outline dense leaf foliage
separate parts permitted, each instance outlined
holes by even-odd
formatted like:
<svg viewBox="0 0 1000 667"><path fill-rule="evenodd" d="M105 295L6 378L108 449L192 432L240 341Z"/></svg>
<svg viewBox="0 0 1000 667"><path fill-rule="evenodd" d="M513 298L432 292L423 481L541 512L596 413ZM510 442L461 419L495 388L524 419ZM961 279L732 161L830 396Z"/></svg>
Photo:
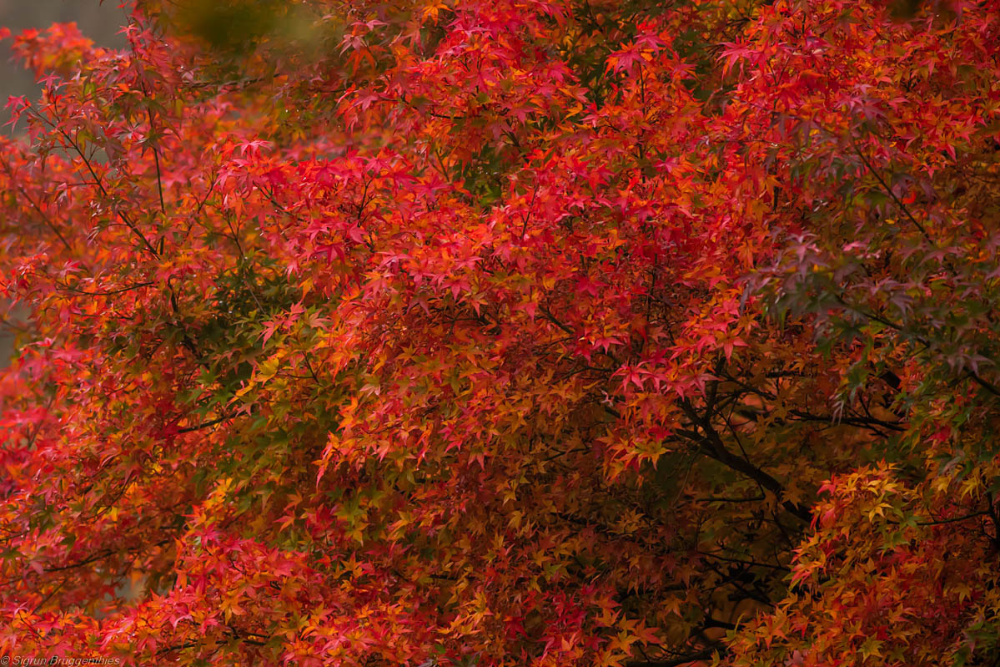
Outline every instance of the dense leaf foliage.
<svg viewBox="0 0 1000 667"><path fill-rule="evenodd" d="M69 24L13 37L16 52L46 85L41 100L12 99L18 137L0 142L0 291L30 315L13 364L0 373L0 651L14 655L115 656L132 665L675 665L714 660L729 665L991 665L1000 650L999 432L1000 421L1000 4L992 0L889 4L827 0L440 0L166 3L145 1L133 10L124 51L97 48Z"/></svg>

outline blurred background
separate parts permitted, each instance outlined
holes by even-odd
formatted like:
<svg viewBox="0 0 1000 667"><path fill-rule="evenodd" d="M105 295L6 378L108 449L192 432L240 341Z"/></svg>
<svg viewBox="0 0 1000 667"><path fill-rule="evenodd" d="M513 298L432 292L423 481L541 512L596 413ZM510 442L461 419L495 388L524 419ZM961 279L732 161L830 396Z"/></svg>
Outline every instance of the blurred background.
<svg viewBox="0 0 1000 667"><path fill-rule="evenodd" d="M122 47L126 42L119 33L125 21L126 13L119 5L120 0L106 0L102 3L97 0L0 0L0 25L9 28L14 35L23 30L33 28L41 30L56 22L76 22L84 34L101 46ZM36 97L40 90L35 81L33 74L12 61L10 48L11 40L0 41L0 128L0 132L9 133L9 115L5 108L7 98L11 95ZM0 368L8 364L12 350L13 339L18 322L0 321ZM0 314L7 309L0 307Z"/></svg>
<svg viewBox="0 0 1000 667"><path fill-rule="evenodd" d="M121 0L106 0L102 3L98 0L0 0L0 25L9 28L14 35L23 30L32 28L41 30L56 22L76 22L85 36L103 46L122 47L126 42L119 33L125 20L126 12L119 5ZM0 43L0 99L5 103L10 95L28 95L37 94L38 88L35 83L33 74L23 69L11 61L10 40ZM5 112L4 123L8 119Z"/></svg>

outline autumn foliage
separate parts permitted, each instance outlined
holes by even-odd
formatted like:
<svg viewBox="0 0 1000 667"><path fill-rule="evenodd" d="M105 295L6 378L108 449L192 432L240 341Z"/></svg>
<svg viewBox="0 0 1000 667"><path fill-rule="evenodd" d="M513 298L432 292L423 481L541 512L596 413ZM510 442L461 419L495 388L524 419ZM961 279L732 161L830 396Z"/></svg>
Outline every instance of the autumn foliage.
<svg viewBox="0 0 1000 667"><path fill-rule="evenodd" d="M824 0L320 0L202 3L144 1L132 9L125 50L98 49L70 24L8 38L45 85L40 100L12 99L13 133L0 141L0 296L21 313L17 356L0 376L0 654L117 659L132 665L678 666L997 665L1000 646L1000 10L997 0L889 3Z"/></svg>

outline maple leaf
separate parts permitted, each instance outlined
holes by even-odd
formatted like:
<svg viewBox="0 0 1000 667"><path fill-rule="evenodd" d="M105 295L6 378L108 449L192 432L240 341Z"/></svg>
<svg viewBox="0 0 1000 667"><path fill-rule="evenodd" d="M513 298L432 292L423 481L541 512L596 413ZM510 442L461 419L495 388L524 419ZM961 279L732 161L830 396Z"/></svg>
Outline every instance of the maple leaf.
<svg viewBox="0 0 1000 667"><path fill-rule="evenodd" d="M996 40L1000 14L992 2L921 4L902 22L889 2L686 3L545 1L217 3L141 1L128 8L127 50L98 49L70 24L20 34L13 51L45 84L41 99L9 102L24 137L0 139L0 274L4 326L16 334L16 357L0 373L1 648L46 655L99 645L108 656L143 664L659 665L986 664L997 651L1000 587L996 567L998 278ZM249 27L240 36L189 21L199 16Z"/></svg>

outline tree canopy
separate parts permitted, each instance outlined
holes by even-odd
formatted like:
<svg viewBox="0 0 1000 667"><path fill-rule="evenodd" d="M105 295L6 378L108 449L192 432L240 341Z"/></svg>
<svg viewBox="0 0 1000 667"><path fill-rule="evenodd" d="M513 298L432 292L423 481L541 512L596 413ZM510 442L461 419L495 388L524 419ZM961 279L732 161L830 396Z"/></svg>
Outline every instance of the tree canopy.
<svg viewBox="0 0 1000 667"><path fill-rule="evenodd" d="M299 0L295 2L144 0L132 9L124 49L97 48L70 23L12 36L15 51L46 85L41 99L12 98L16 137L0 139L0 295L31 313L12 365L0 374L0 652L8 656L114 657L133 665L679 666L996 665L1000 647L1000 368L1000 4L996 0L887 3L873 0Z"/></svg>

